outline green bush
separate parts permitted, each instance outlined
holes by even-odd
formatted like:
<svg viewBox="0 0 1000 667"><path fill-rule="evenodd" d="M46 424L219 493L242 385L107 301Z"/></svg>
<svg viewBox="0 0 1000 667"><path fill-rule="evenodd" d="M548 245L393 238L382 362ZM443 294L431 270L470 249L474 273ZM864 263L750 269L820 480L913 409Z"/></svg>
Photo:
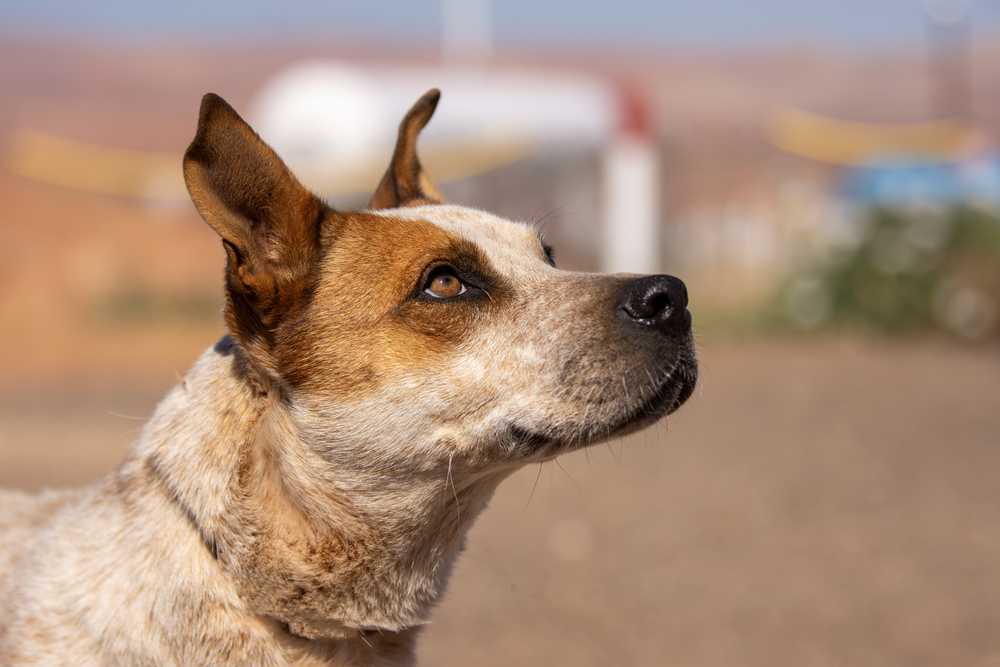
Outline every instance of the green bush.
<svg viewBox="0 0 1000 667"><path fill-rule="evenodd" d="M852 242L835 249L794 275L781 289L774 313L780 322L804 329L829 327L860 326L891 333L938 329L969 340L1000 336L1000 217L983 209L967 206L948 208L918 207L869 210L863 217Z"/></svg>

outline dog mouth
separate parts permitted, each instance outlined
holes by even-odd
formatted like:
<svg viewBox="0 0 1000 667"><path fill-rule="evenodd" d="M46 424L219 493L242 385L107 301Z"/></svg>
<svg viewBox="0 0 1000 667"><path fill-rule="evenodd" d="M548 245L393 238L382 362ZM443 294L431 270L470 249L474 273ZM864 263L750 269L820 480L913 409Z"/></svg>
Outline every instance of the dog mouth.
<svg viewBox="0 0 1000 667"><path fill-rule="evenodd" d="M602 442L612 437L628 435L647 427L675 411L691 397L697 385L697 366L693 355L683 355L661 381L656 390L639 403L626 409L622 415L605 422L586 424L561 424L546 428L518 423L507 423L504 441L508 444L507 449L517 458L539 458L547 460L567 452Z"/></svg>
<svg viewBox="0 0 1000 667"><path fill-rule="evenodd" d="M507 439L510 443L509 447L516 453L518 458L540 453L548 453L553 457L565 449L565 444L559 437L552 434L546 434L524 428L515 424L508 424L507 429Z"/></svg>

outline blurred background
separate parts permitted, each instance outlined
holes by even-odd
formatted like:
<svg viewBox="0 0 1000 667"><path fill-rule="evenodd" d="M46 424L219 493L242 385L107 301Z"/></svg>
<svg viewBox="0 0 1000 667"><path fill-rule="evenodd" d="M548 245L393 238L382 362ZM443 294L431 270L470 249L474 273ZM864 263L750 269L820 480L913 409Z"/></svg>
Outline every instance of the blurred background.
<svg viewBox="0 0 1000 667"><path fill-rule="evenodd" d="M337 207L363 208L389 159L396 126L408 107L430 86L444 93L420 146L425 165L448 199L539 225L563 269L675 273L688 284L703 373L699 391L677 415L645 433L523 471L504 485L472 533L455 578L421 643L421 665L1000 665L1000 22L1000 0L730 0L680 1L438 0L175 2L5 0L0 15L0 485L25 489L90 483L115 465L162 394L220 334L222 247L186 198L179 160L194 132L200 97L210 91L222 95L270 142L306 184Z"/></svg>

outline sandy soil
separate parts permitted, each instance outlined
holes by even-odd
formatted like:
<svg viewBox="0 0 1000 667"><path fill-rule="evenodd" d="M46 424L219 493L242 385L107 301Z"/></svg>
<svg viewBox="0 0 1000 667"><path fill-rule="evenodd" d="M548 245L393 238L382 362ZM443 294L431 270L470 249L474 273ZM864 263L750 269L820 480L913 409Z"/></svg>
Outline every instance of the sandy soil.
<svg viewBox="0 0 1000 667"><path fill-rule="evenodd" d="M522 471L506 482L473 530L449 591L422 640L422 665L873 665L1000 665L1000 352L935 343L826 340L703 344L701 391L666 426ZM112 467L124 452L135 430L170 380L166 371L159 384L55 385L4 391L0 405L0 485L27 489L88 482Z"/></svg>

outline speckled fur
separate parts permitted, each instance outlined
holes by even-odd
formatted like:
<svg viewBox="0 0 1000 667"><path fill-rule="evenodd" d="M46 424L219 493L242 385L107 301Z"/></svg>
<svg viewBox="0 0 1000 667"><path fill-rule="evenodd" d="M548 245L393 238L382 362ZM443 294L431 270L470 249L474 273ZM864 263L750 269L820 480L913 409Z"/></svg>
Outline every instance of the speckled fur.
<svg viewBox="0 0 1000 667"><path fill-rule="evenodd" d="M416 635L441 595L466 533L500 482L518 467L643 427L677 407L691 391L697 375L689 329L674 336L649 336L614 315L633 276L575 274L554 269L534 228L445 203L420 166L414 142L438 101L433 90L403 120L394 160L365 213L335 212L302 188L276 157L220 98L207 95L184 169L192 198L227 247L227 336L204 355L157 409L119 467L91 489L38 495L0 492L0 664L87 667L101 665L412 665ZM452 264L469 284L468 295L434 300L421 290L430 268Z"/></svg>

